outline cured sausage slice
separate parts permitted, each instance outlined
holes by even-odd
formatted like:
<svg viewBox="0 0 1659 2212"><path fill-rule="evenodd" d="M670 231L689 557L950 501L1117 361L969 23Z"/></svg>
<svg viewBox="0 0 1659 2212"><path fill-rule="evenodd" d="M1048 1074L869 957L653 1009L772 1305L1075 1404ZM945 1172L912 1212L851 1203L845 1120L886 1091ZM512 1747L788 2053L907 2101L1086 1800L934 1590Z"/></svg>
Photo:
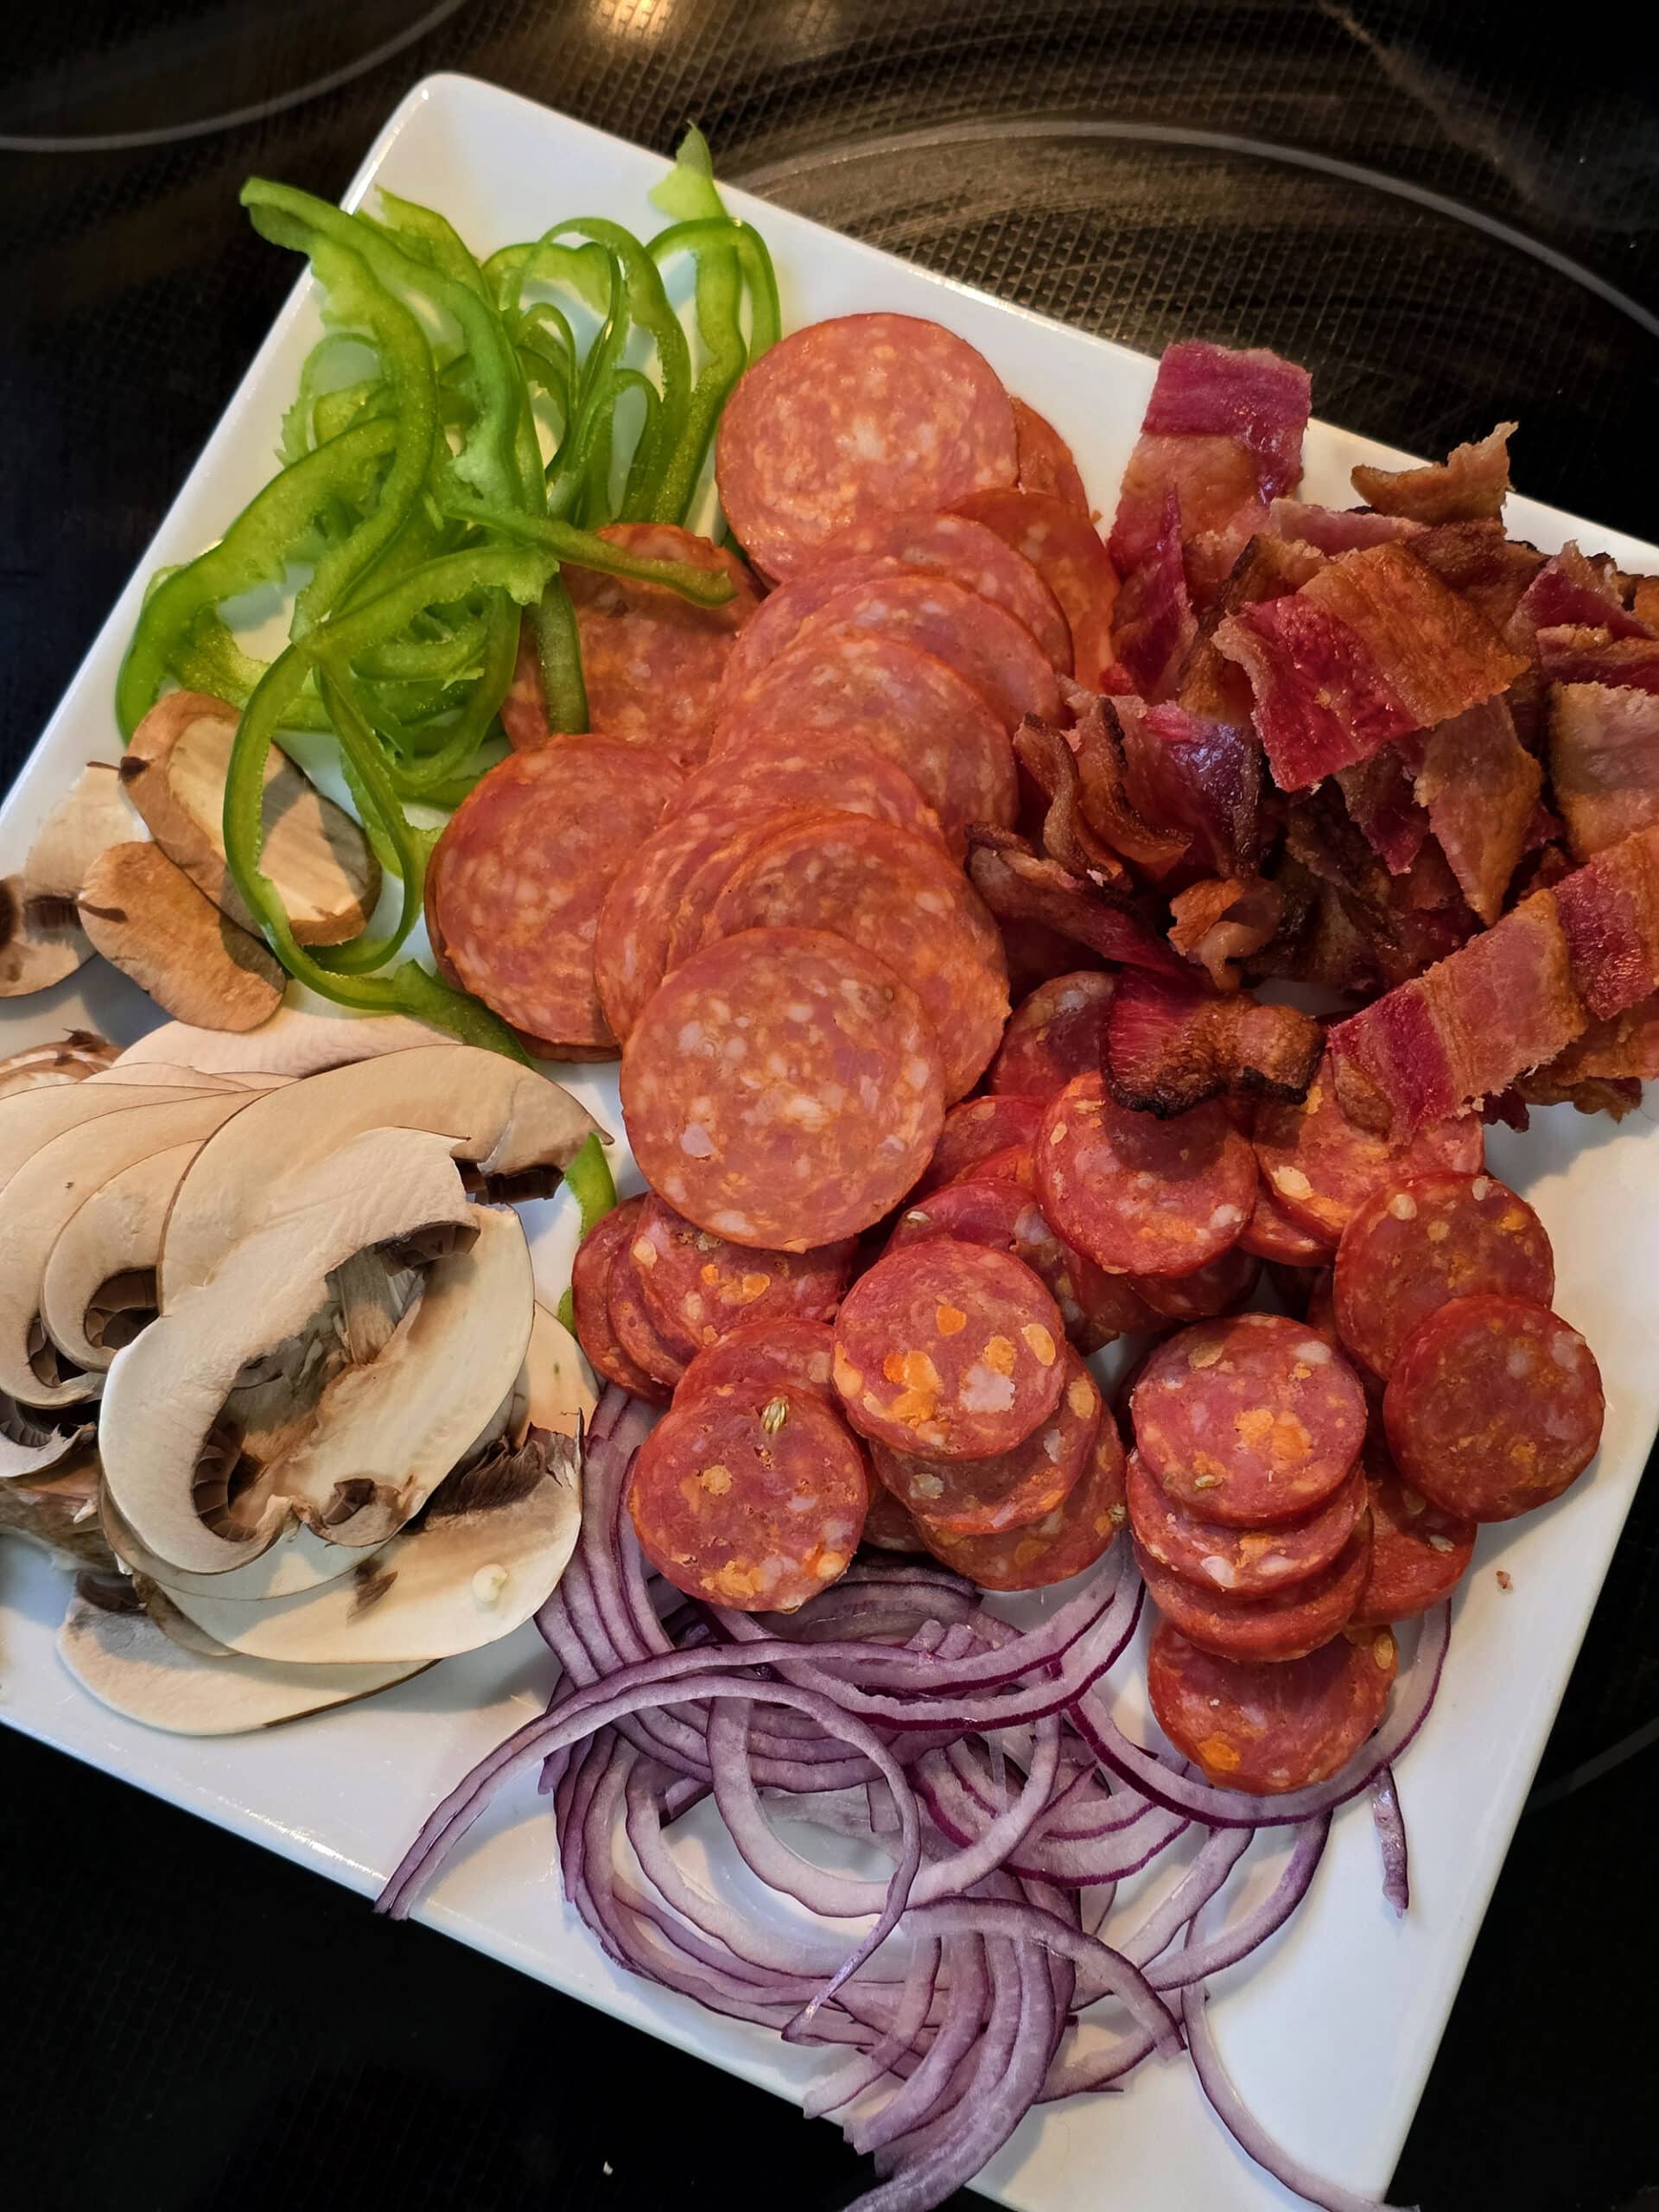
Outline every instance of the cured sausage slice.
<svg viewBox="0 0 1659 2212"><path fill-rule="evenodd" d="M656 1383L659 1391L672 1395L696 1348L683 1337L671 1337L660 1328L645 1303L639 1274L630 1245L616 1253L607 1281L607 1300L612 1330L626 1358Z"/></svg>
<svg viewBox="0 0 1659 2212"><path fill-rule="evenodd" d="M918 1196L959 1179L977 1164L1016 1147L1029 1147L1034 1141L1043 1120L1044 1103L1040 1099L1004 1095L969 1099L951 1108L945 1118L939 1141L918 1188Z"/></svg>
<svg viewBox="0 0 1659 2212"><path fill-rule="evenodd" d="M1268 1262L1296 1268L1322 1267L1328 1262L1332 1249L1330 1242L1302 1227L1285 1211L1265 1179L1259 1184L1255 1205L1240 1236L1241 1248Z"/></svg>
<svg viewBox="0 0 1659 2212"><path fill-rule="evenodd" d="M653 1193L627 1246L650 1316L671 1344L688 1344L695 1353L714 1344L743 1322L793 1319L823 1323L833 1317L849 1278L854 1249L850 1238L804 1254L760 1250L734 1244L684 1219Z"/></svg>
<svg viewBox="0 0 1659 2212"><path fill-rule="evenodd" d="M1319 1507L1341 1484L1358 1458L1367 1427L1364 1395L1349 1363L1309 1326L1279 1315L1255 1313L1196 1324L1155 1348L1140 1375L1131 1399L1136 1444L1158 1483L1174 1501L1202 1517L1249 1529L1297 1518Z"/></svg>
<svg viewBox="0 0 1659 2212"><path fill-rule="evenodd" d="M1384 1400L1384 1422L1390 1450L1402 1478L1450 1514L1478 1522L1505 1521L1551 1500L1567 1489L1596 1455L1604 1418L1604 1395L1598 1366L1585 1340L1557 1316L1531 1303L1499 1296L1474 1296L1444 1306L1420 1327L1394 1366Z"/></svg>
<svg viewBox="0 0 1659 2212"><path fill-rule="evenodd" d="M1039 986L1013 1013L988 1078L992 1091L1049 1098L1077 1076L1100 1072L1105 1016L1116 987L1112 976L1096 971L1079 971L1061 976Z"/></svg>
<svg viewBox="0 0 1659 2212"><path fill-rule="evenodd" d="M1263 1099L1257 1110L1254 1139L1263 1179L1283 1211L1303 1228L1333 1245L1360 1207L1384 1186L1440 1167L1474 1175L1484 1162L1484 1133L1478 1119L1470 1115L1426 1126L1405 1144L1395 1144L1353 1123L1340 1107L1328 1055L1323 1059L1301 1104Z"/></svg>
<svg viewBox="0 0 1659 2212"><path fill-rule="evenodd" d="M734 554L674 524L622 522L603 526L595 534L639 558L675 561L728 574L734 586L734 598L717 608L698 607L662 585L643 583L569 565L560 571L575 610L591 725L658 752L683 768L708 757L721 681L736 636L759 604L753 580Z"/></svg>
<svg viewBox="0 0 1659 2212"><path fill-rule="evenodd" d="M452 817L433 853L426 885L426 916L435 954L446 975L480 998L518 1032L531 1051L552 1058L608 1058L617 1050L595 983L595 939L601 909L616 878L651 835L681 778L668 760L610 736L575 736L503 760L486 772Z"/></svg>
<svg viewBox="0 0 1659 2212"><path fill-rule="evenodd" d="M732 834L735 818L724 810L665 820L622 867L605 899L599 918L594 958L595 980L607 1020L617 1039L624 1043L666 971L671 933L691 880Z"/></svg>
<svg viewBox="0 0 1659 2212"><path fill-rule="evenodd" d="M844 1573L858 1542L869 1499L863 1457L836 1412L817 1394L775 1384L719 1383L674 1405L639 1447L628 1491L629 1510L642 1549L665 1579L694 1598L746 1611L792 1611Z"/></svg>
<svg viewBox="0 0 1659 2212"><path fill-rule="evenodd" d="M1058 718L1061 702L1056 671L1028 630L1003 610L950 580L910 570L850 585L833 596L804 624L796 637L802 645L819 636L874 632L931 653L956 670L982 698L1010 733L1029 715L1051 722Z"/></svg>
<svg viewBox="0 0 1659 2212"><path fill-rule="evenodd" d="M1109 1273L1182 1275L1206 1265L1235 1243L1254 1204L1257 1173L1251 1147L1214 1100L1169 1121L1123 1109L1110 1099L1100 1074L1076 1077L1049 1103L1036 1147L1039 1187L1046 1211L1061 1235Z"/></svg>
<svg viewBox="0 0 1659 2212"><path fill-rule="evenodd" d="M985 492L958 503L957 512L982 523L1034 567L1064 610L1071 630L1076 680L1091 689L1099 688L1113 663L1112 619L1120 582L1107 547L1090 520L1062 499L1020 490Z"/></svg>
<svg viewBox="0 0 1659 2212"><path fill-rule="evenodd" d="M1052 424L1023 400L1014 397L1011 401L1016 431L1018 487L1024 493L1052 496L1076 511L1086 521L1091 514L1087 494L1071 449Z"/></svg>
<svg viewBox="0 0 1659 2212"><path fill-rule="evenodd" d="M810 733L786 715L766 728L754 728L742 748L721 752L690 778L671 804L665 822L701 811L735 817L795 807L810 812L837 811L887 821L931 842L945 842L939 819L904 765L855 735Z"/></svg>
<svg viewBox="0 0 1659 2212"><path fill-rule="evenodd" d="M857 631L810 639L765 665L723 709L712 747L715 762L747 754L760 743L799 740L823 751L852 739L881 754L910 775L937 816L952 851L960 852L970 822L1011 829L1018 815L1017 772L1007 732L973 687L935 655L877 632Z"/></svg>
<svg viewBox="0 0 1659 2212"><path fill-rule="evenodd" d="M1370 1567L1351 1624L1355 1628L1376 1626L1418 1616L1449 1596L1469 1568L1478 1531L1476 1522L1450 1515L1402 1480L1384 1455L1368 1456L1368 1484L1373 1535Z"/></svg>
<svg viewBox="0 0 1659 2212"><path fill-rule="evenodd" d="M1135 1451L1129 1455L1126 1488L1129 1520L1138 1547L1158 1565L1198 1588L1233 1597L1265 1598L1307 1580L1330 1566L1347 1542L1368 1503L1366 1478L1357 1466L1330 1498L1310 1516L1262 1529L1245 1530L1200 1519L1167 1497Z"/></svg>
<svg viewBox="0 0 1659 2212"><path fill-rule="evenodd" d="M586 1357L599 1373L633 1395L655 1402L667 1402L671 1389L640 1368L623 1350L610 1315L609 1285L619 1256L626 1260L627 1246L646 1203L642 1196L626 1201L602 1217L580 1244L573 1262L571 1285L576 1336Z"/></svg>
<svg viewBox="0 0 1659 2212"><path fill-rule="evenodd" d="M1031 1146L1014 1145L970 1165L955 1179L958 1182L1012 1181L1034 1195L1036 1187L1034 1154Z"/></svg>
<svg viewBox="0 0 1659 2212"><path fill-rule="evenodd" d="M773 1383L816 1392L833 1402L831 1376L833 1333L826 1323L790 1319L744 1322L697 1355L687 1369L677 1395L688 1395L716 1384L743 1382L760 1389Z"/></svg>
<svg viewBox="0 0 1659 2212"><path fill-rule="evenodd" d="M798 645L804 625L840 592L854 583L905 574L903 564L887 556L829 562L782 586L765 598L756 617L747 625L728 660L721 684L716 725L723 724L766 671Z"/></svg>
<svg viewBox="0 0 1659 2212"><path fill-rule="evenodd" d="M1320 1783L1340 1772L1381 1723L1397 1669L1397 1647L1386 1629L1344 1634L1299 1660L1273 1665L1242 1663L1199 1650L1166 1622L1154 1631L1147 1656L1149 1701L1159 1726L1176 1750L1197 1764L1211 1783L1268 1796Z"/></svg>
<svg viewBox="0 0 1659 2212"><path fill-rule="evenodd" d="M1006 1253L936 1236L887 1254L851 1287L836 1318L834 1382L855 1430L898 1451L950 1460L988 1459L1014 1449L1055 1412L1065 1379L1064 1326L1055 1301L1033 1271Z"/></svg>
<svg viewBox="0 0 1659 2212"><path fill-rule="evenodd" d="M635 1157L648 1182L683 1216L736 1243L803 1252L854 1234L882 1218L912 1187L935 1147L944 1118L940 1049L916 996L874 957L827 931L749 931L696 952L664 982L626 1040L620 1077L621 1106Z"/></svg>
<svg viewBox="0 0 1659 2212"><path fill-rule="evenodd" d="M1066 674L1071 671L1071 641L1068 623L1054 594L1029 561L993 531L965 514L931 512L871 517L839 533L825 550L824 559L893 559L904 566L944 575L1010 613L1033 636L1055 668Z"/></svg>
<svg viewBox="0 0 1659 2212"><path fill-rule="evenodd" d="M1125 1522L1123 1449L1115 1422L1104 1409L1087 1470L1060 1505L1040 1521L1001 1535L952 1537L918 1516L915 1526L934 1558L986 1589L1007 1592L1049 1586L1068 1580L1096 1564L1116 1540Z"/></svg>
<svg viewBox="0 0 1659 2212"><path fill-rule="evenodd" d="M977 489L1015 482L1017 448L1013 409L998 378L976 349L936 322L878 312L810 324L776 344L741 377L722 414L716 445L716 475L721 505L738 539L766 574L782 581L810 566L837 531L873 513L941 510Z"/></svg>
<svg viewBox="0 0 1659 2212"><path fill-rule="evenodd" d="M821 814L789 818L750 848L710 906L702 929L705 945L749 929L792 927L833 931L887 963L916 994L940 1041L947 1099L957 1099L976 1082L995 1050L1009 1012L1005 966L997 927L962 872L939 848L887 823L843 814Z"/></svg>
<svg viewBox="0 0 1659 2212"><path fill-rule="evenodd" d="M1014 1449L991 1459L947 1461L894 1452L881 1442L872 1442L870 1457L880 1481L914 1514L924 1515L933 1531L952 1536L1001 1534L1043 1519L1062 1503L1088 1468L1103 1412L1099 1389L1079 1357L1069 1347L1064 1355L1065 1381L1055 1412Z"/></svg>
<svg viewBox="0 0 1659 2212"><path fill-rule="evenodd" d="M878 1481L872 1486L869 1510L864 1524L861 1541L866 1547L880 1551L915 1554L925 1553L925 1545L915 1521L896 1497Z"/></svg>
<svg viewBox="0 0 1659 2212"><path fill-rule="evenodd" d="M1502 1295L1548 1306L1554 1293L1553 1253L1543 1225L1530 1205L1493 1177L1440 1173L1396 1183L1375 1194L1344 1230L1336 1261L1333 1290L1335 1319L1342 1339L1377 1374L1387 1377L1408 1340L1430 1314L1452 1300L1478 1294Z"/></svg>
<svg viewBox="0 0 1659 2212"><path fill-rule="evenodd" d="M1370 1545L1370 1519L1363 1516L1334 1561L1315 1574L1269 1598L1234 1597L1198 1587L1162 1567L1137 1544L1136 1559L1149 1593L1162 1616L1185 1637L1203 1650L1224 1658L1278 1663L1298 1659L1329 1643L1351 1618L1367 1577Z"/></svg>
<svg viewBox="0 0 1659 2212"><path fill-rule="evenodd" d="M1181 1275L1135 1275L1127 1281L1154 1313L1166 1319L1186 1322L1219 1316L1244 1304L1255 1290L1262 1263L1240 1243L1200 1268Z"/></svg>

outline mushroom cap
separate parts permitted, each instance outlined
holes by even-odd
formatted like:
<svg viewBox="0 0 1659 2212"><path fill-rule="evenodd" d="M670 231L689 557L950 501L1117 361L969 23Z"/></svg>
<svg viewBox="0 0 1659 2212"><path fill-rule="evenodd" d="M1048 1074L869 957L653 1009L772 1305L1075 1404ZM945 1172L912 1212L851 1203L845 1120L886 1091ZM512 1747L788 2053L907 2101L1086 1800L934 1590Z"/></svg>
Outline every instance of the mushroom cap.
<svg viewBox="0 0 1659 2212"><path fill-rule="evenodd" d="M111 1554L131 1573L173 1595L183 1591L253 1604L310 1589L359 1570L368 1553L334 1544L299 1520L292 1522L267 1549L242 1566L211 1574L195 1573L165 1560L143 1543L121 1514L105 1484L100 1484L98 1502L99 1522Z"/></svg>
<svg viewBox="0 0 1659 2212"><path fill-rule="evenodd" d="M285 974L262 939L230 920L153 842L132 842L108 846L90 867L78 906L81 925L93 948L177 1019L230 1031L247 1031L266 1021L282 1001Z"/></svg>
<svg viewBox="0 0 1659 2212"><path fill-rule="evenodd" d="M42 1480L54 1471L61 1471L73 1457L92 1444L94 1431L88 1422L65 1428L0 1391L0 1485L16 1480L28 1484Z"/></svg>
<svg viewBox="0 0 1659 2212"><path fill-rule="evenodd" d="M140 834L140 823L122 791L118 768L105 762L88 763L70 789L45 817L32 842L22 876L26 901L77 901L93 863L108 847L133 839Z"/></svg>
<svg viewBox="0 0 1659 2212"><path fill-rule="evenodd" d="M54 908L48 919L28 907L22 878L12 876L0 879L0 998L30 995L64 981L90 957L92 948L79 921L67 911L60 916Z"/></svg>
<svg viewBox="0 0 1659 2212"><path fill-rule="evenodd" d="M112 1065L118 1048L92 1033L73 1029L60 1039L25 1047L0 1059L0 1098L35 1089L60 1086L84 1080Z"/></svg>

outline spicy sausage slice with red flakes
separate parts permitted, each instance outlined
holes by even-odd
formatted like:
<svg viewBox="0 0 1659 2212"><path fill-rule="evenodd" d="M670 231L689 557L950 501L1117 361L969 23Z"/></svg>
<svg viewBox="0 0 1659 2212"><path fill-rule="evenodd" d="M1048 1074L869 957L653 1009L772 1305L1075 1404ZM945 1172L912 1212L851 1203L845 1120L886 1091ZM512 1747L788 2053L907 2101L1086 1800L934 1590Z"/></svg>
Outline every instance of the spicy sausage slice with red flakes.
<svg viewBox="0 0 1659 2212"><path fill-rule="evenodd" d="M571 1289L576 1336L583 1353L598 1373L634 1395L654 1402L666 1403L673 1386L644 1370L624 1349L612 1317L609 1290L619 1260L626 1264L628 1245L645 1210L645 1198L639 1197L623 1202L602 1217L581 1242L572 1264Z"/></svg>
<svg viewBox="0 0 1659 2212"><path fill-rule="evenodd" d="M801 1254L739 1246L688 1221L654 1194L648 1198L628 1246L648 1312L669 1342L688 1344L695 1353L712 1345L741 1323L764 1319L798 1319L823 1323L833 1317L850 1274L855 1246L849 1238Z"/></svg>
<svg viewBox="0 0 1659 2212"><path fill-rule="evenodd" d="M1205 1266L1236 1243L1254 1205L1257 1171L1249 1144L1216 1101L1168 1120L1122 1108L1109 1096L1102 1076L1075 1077L1049 1104L1035 1145L1038 1186L1047 1217L1066 1240L1109 1273L1184 1275Z"/></svg>
<svg viewBox="0 0 1659 2212"><path fill-rule="evenodd" d="M1478 1531L1476 1522L1449 1514L1403 1481L1382 1452L1367 1452L1367 1476L1373 1534L1372 1553L1367 1580L1351 1621L1353 1627L1374 1626L1417 1617L1450 1595L1470 1567Z"/></svg>
<svg viewBox="0 0 1659 2212"><path fill-rule="evenodd" d="M832 1382L833 1332L826 1323L788 1318L744 1322L697 1355L687 1369L677 1394L688 1397L704 1388L737 1381L761 1387L772 1383L812 1391L834 1403Z"/></svg>
<svg viewBox="0 0 1659 2212"><path fill-rule="evenodd" d="M1302 1658L1274 1664L1241 1662L1202 1651L1165 1621L1154 1631L1147 1654L1147 1687L1154 1716L1175 1749L1198 1765L1210 1783L1259 1795L1276 1795L1317 1784L1340 1772L1382 1721L1397 1668L1397 1648L1386 1628L1343 1634Z"/></svg>
<svg viewBox="0 0 1659 2212"><path fill-rule="evenodd" d="M1307 1516L1260 1529L1243 1529L1199 1518L1165 1494L1138 1452L1129 1454L1126 1499L1136 1544L1149 1559L1195 1587L1235 1597L1271 1597L1322 1572L1338 1556L1369 1503L1366 1478L1357 1466L1330 1498Z"/></svg>
<svg viewBox="0 0 1659 2212"><path fill-rule="evenodd" d="M1267 1598L1236 1597L1199 1586L1168 1572L1137 1544L1136 1559L1148 1592L1161 1614L1191 1642L1207 1651L1227 1658L1277 1663L1300 1658L1332 1639L1351 1618L1367 1577L1370 1545L1370 1517L1363 1516L1334 1560L1313 1577Z"/></svg>
<svg viewBox="0 0 1659 2212"><path fill-rule="evenodd" d="M1065 1351L1065 1381L1055 1413L1013 1450L988 1459L945 1461L895 1452L880 1442L872 1445L872 1462L880 1481L912 1512L925 1515L931 1529L951 1536L997 1534L1040 1520L1061 1504L1089 1465L1103 1412L1099 1389L1077 1355L1068 1347Z"/></svg>
<svg viewBox="0 0 1659 2212"><path fill-rule="evenodd" d="M1012 1014L989 1075L991 1091L1052 1098L1076 1077L1101 1071L1104 1019L1116 987L1113 977L1097 971L1080 971L1060 976L1039 986Z"/></svg>
<svg viewBox="0 0 1659 2212"><path fill-rule="evenodd" d="M1116 1425L1104 1408L1088 1467L1062 1503L1041 1520L998 1535L954 1537L917 1516L914 1523L928 1549L937 1560L986 1589L1008 1592L1047 1587L1081 1573L1096 1563L1119 1535L1125 1522L1123 1449Z"/></svg>

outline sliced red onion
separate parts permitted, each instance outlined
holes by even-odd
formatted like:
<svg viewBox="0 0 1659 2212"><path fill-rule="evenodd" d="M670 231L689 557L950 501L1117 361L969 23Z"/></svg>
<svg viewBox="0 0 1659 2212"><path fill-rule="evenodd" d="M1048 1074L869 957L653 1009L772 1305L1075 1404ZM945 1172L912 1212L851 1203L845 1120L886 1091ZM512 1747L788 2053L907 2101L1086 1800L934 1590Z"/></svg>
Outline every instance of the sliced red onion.
<svg viewBox="0 0 1659 2212"><path fill-rule="evenodd" d="M809 2089L802 2103L806 2118L821 2118L849 2104L878 2084L904 2052L917 2045L934 2004L944 1953L943 1942L931 1938L919 1945L902 1988L901 2000L891 2029L870 2050L849 2060Z"/></svg>
<svg viewBox="0 0 1659 2212"><path fill-rule="evenodd" d="M956 1937L945 1940L943 1957L953 2001L925 2056L895 2094L873 2113L852 2119L846 2130L848 2139L860 2152L874 2153L928 2123L959 2067L980 2034L990 2001L991 1987L984 1947L977 1938Z"/></svg>
<svg viewBox="0 0 1659 2212"><path fill-rule="evenodd" d="M1328 1812L1306 1824L1273 1891L1254 1909L1199 1944L1192 1939L1190 1923L1187 1941L1181 1951L1147 1966L1148 1984L1160 1992L1176 1989L1236 1963L1255 1951L1290 1917L1310 1886L1328 1839L1332 1816Z"/></svg>
<svg viewBox="0 0 1659 2212"><path fill-rule="evenodd" d="M1214 1831L1171 1891L1117 1947L1127 1960L1147 1970L1187 1926L1199 1909L1216 1897L1253 1839L1248 1830ZM1079 1991L1080 2002L1091 2001ZM1149 1971L1148 1981L1157 1987Z"/></svg>
<svg viewBox="0 0 1659 2212"><path fill-rule="evenodd" d="M1045 1878L1076 1890L1126 1879L1149 1864L1190 1824L1184 1816L1152 1804L1135 1823L1098 1836L1078 1839L1051 1834L1046 1822L1006 1855L1009 1869L1023 1878ZM963 1847L989 1831L989 1812L969 1798L957 1777L931 1751L912 1771L918 1796L933 1823L951 1842Z"/></svg>
<svg viewBox="0 0 1659 2212"><path fill-rule="evenodd" d="M1384 1766L1373 1778L1370 1786L1370 1807L1382 1859L1384 1900L1402 1916L1408 1910L1410 1900L1408 1840L1392 1766Z"/></svg>

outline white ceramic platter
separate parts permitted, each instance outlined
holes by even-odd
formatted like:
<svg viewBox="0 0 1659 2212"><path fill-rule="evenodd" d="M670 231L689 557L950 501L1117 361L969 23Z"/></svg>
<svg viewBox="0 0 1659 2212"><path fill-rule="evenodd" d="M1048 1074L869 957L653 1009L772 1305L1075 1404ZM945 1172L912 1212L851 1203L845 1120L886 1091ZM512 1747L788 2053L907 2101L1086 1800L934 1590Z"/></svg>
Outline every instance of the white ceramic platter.
<svg viewBox="0 0 1659 2212"><path fill-rule="evenodd" d="M1659 1149L1646 1109L1618 1128L1554 1109L1524 1138L1494 1131L1491 1163L1537 1205L1556 1243L1560 1310L1590 1338L1608 1384L1608 1421L1600 1461L1567 1498L1519 1524L1486 1531L1458 1605L1452 1657L1439 1707L1399 1777L1412 1842L1413 1910L1398 1923L1380 1897L1376 1847L1363 1804L1343 1814L1310 1901L1281 1937L1218 1986L1214 2016L1224 2056L1256 2111L1293 2151L1351 2186L1380 2190L1393 2166L1659 1420L1659 1374L1649 1317L1659 1305ZM66 1596L60 1574L22 1547L0 1545L0 1719L367 1894L378 1888L432 1804L478 1756L545 1700L550 1668L533 1632L436 1669L370 1702L254 1738L200 1742L155 1734L103 1711L60 1670L51 1641ZM645 202L663 160L481 83L442 76L418 86L387 126L346 197L355 206L379 182L442 209L475 248L486 251L574 213L603 213L646 232L659 222ZM1154 373L1152 361L919 270L761 202L732 197L767 237L779 270L786 327L853 310L891 309L941 319L970 340L1071 442L1097 504L1109 509ZM422 1906L424 1918L480 1949L792 2099L824 2062L624 1976L565 1909L553 1866L550 1817L527 1785L501 1800ZM1075 2101L1026 2124L979 2185L1027 2212L1093 2212L1106 2193L1125 2212L1211 2212L1292 2202L1238 2154L1208 2114L1185 2066L1143 2069L1125 2094ZM142 565L109 619L0 816L0 873L21 864L34 825L89 757L117 758L112 684L148 574L209 543L270 474L280 416L319 324L303 283L284 308ZM97 962L55 994L0 1007L0 1048L8 1051L79 1022L129 1039L154 1022L150 1004ZM1510 526L1548 549L1573 537L1637 570L1659 570L1659 550L1516 499ZM1306 497L1346 505L1352 463L1402 457L1317 423L1307 436ZM568 1206L535 1207L538 1265L550 1290L563 1284L572 1230ZM575 1070L572 1085L619 1131L613 1076ZM707 1878L739 1880L716 1840Z"/></svg>

